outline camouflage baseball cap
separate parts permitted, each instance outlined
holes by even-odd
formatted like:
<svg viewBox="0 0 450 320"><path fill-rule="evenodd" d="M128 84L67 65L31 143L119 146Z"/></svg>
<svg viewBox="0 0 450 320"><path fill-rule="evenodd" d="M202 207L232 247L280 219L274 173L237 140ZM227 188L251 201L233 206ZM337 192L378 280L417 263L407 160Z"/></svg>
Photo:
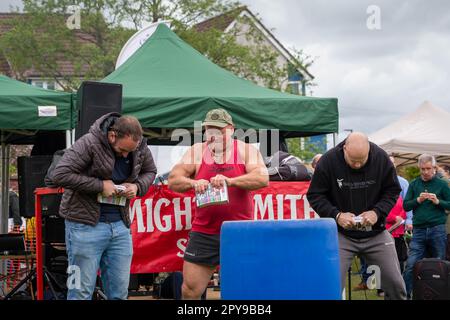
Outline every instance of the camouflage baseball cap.
<svg viewBox="0 0 450 320"><path fill-rule="evenodd" d="M209 111L206 115L204 122L201 124L204 126L213 126L223 128L227 126L228 125L234 125L232 119L231 115L225 110L221 108L217 109L213 109Z"/></svg>

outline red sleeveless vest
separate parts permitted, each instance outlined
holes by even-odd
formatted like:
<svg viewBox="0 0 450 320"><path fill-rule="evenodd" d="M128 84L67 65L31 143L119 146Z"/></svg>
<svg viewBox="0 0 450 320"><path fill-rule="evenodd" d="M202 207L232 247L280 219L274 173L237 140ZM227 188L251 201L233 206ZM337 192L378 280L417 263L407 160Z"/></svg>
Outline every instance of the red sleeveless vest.
<svg viewBox="0 0 450 320"><path fill-rule="evenodd" d="M210 234L219 234L221 226L224 221L241 220L252 220L253 205L249 190L232 187L228 187L229 204L215 205L202 208L195 207L195 216L192 227L192 231ZM196 180L203 179L207 180L219 174L232 178L246 174L245 166L244 162L240 159L238 151L237 140L233 140L232 161L229 160L222 164L217 164L212 158L210 150L206 147L202 157L202 162L195 178Z"/></svg>

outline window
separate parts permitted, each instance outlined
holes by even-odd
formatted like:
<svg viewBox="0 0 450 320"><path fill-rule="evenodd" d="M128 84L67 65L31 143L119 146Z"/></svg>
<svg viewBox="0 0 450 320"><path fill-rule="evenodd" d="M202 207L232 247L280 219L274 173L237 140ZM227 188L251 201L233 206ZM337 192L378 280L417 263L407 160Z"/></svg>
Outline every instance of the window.
<svg viewBox="0 0 450 320"><path fill-rule="evenodd" d="M31 83L34 86L46 89L55 90L56 86L56 82L53 80L46 80L30 79L32 80L27 82Z"/></svg>
<svg viewBox="0 0 450 320"><path fill-rule="evenodd" d="M37 87L44 88L44 82L42 81L32 81L32 85L36 86Z"/></svg>

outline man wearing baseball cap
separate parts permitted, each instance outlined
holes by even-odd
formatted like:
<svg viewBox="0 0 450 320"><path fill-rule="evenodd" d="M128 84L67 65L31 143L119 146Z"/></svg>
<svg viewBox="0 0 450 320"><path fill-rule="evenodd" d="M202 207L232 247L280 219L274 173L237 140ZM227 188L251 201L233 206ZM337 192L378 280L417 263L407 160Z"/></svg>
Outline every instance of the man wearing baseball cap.
<svg viewBox="0 0 450 320"><path fill-rule="evenodd" d="M223 221L244 220L251 220L253 212L250 191L267 186L269 181L267 171L260 153L254 146L233 138L234 126L231 116L225 109L211 109L207 114L202 124L205 130L206 142L194 144L186 153L181 160L171 171L169 178L169 188L177 192L185 192L192 189L197 193L204 193L209 185L216 188L221 188L227 184L229 203L198 208L195 208L195 216L184 256L182 294L184 299L199 299L205 290L214 271L219 264L220 230Z"/></svg>

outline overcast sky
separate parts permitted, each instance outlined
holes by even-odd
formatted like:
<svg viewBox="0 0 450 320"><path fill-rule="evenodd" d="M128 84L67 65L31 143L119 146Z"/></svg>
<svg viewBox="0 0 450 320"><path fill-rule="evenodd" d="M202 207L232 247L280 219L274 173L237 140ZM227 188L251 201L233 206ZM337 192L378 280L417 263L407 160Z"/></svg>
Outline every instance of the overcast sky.
<svg viewBox="0 0 450 320"><path fill-rule="evenodd" d="M378 0L337 0L241 0L252 12L257 13L266 27L273 30L274 34L285 47L301 49L317 59L310 71L314 76L318 86L313 88L313 95L320 97L335 97L339 98L340 130L349 129L372 133L416 108L426 99L450 112L450 1L442 0L407 0L386 1ZM366 24L368 20L376 25L374 11L366 12L370 5L376 5L380 11L379 29L369 29ZM21 1L0 0L0 11L4 12L8 10L10 4L17 4Z"/></svg>
<svg viewBox="0 0 450 320"><path fill-rule="evenodd" d="M426 99L450 112L450 1L440 0L423 1L419 0L397 1L365 0L343 0L339 1L323 0L242 0L253 11L259 13L264 24L269 28L274 28L274 34L285 46L300 49L317 58L310 70L319 86L314 88L314 96L339 98L340 130L351 129L370 133L379 129L415 109ZM367 10L370 5L376 5L380 10L380 29L369 29L366 21L374 15L372 10L368 15Z"/></svg>

